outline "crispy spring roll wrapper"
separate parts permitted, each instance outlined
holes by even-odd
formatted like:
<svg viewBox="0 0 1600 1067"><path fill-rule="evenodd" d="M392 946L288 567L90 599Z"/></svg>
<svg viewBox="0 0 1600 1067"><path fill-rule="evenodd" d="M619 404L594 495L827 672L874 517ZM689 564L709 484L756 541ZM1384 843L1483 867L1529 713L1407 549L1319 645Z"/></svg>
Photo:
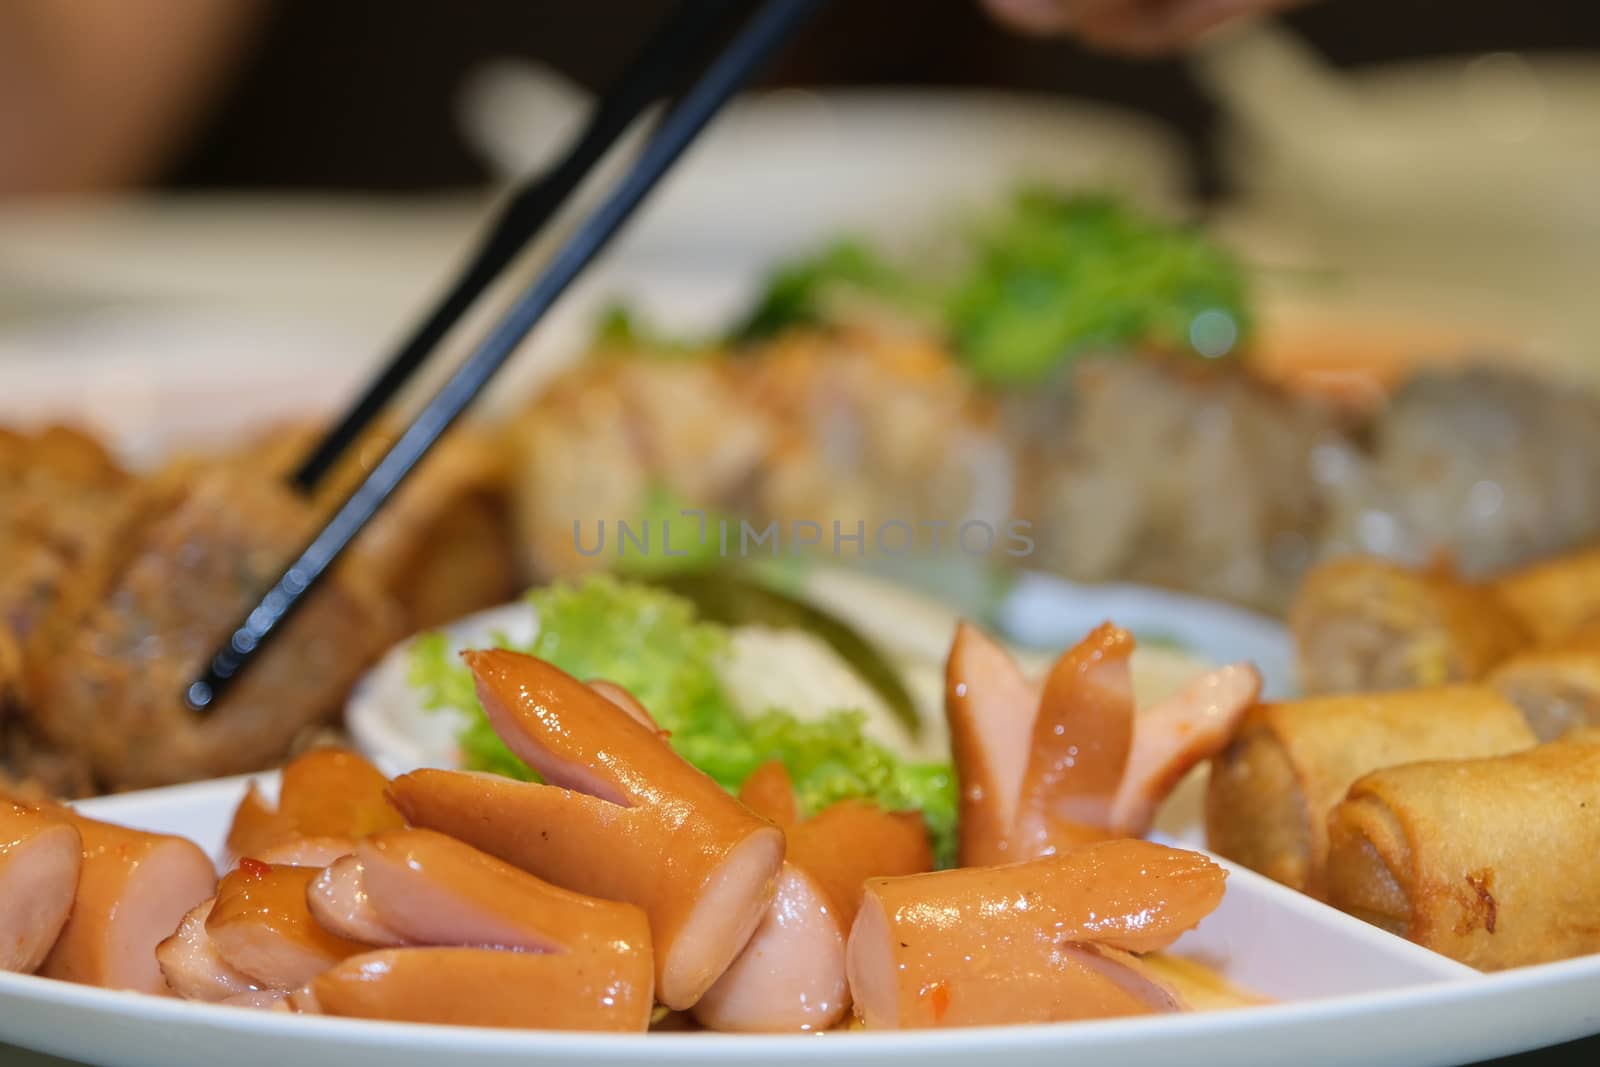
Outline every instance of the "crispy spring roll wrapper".
<svg viewBox="0 0 1600 1067"><path fill-rule="evenodd" d="M1378 768L1419 760L1469 758L1504 754L1531 747L1537 741L1516 707L1488 687L1456 686L1419 690L1337 696L1259 705L1249 711L1235 740L1213 760L1205 805L1208 848L1301 891L1320 896L1328 845L1326 817L1356 779Z"/></svg>
<svg viewBox="0 0 1600 1067"><path fill-rule="evenodd" d="M1420 762L1374 772L1357 781L1330 816L1329 903L1433 950L1480 969L1494 970L1600 952L1600 746L1591 739L1554 742L1522 753L1486 759Z"/></svg>
<svg viewBox="0 0 1600 1067"><path fill-rule="evenodd" d="M1588 625L1557 641L1519 652L1498 665L1484 680L1521 709L1531 728L1541 741L1552 741L1573 730L1600 725L1600 627Z"/></svg>
<svg viewBox="0 0 1600 1067"><path fill-rule="evenodd" d="M308 891L320 872L313 868L268 865L246 858L237 869L224 877L218 887L216 899L205 921L205 930L214 951L225 965L252 978L259 986L282 991L295 990L317 974L345 958L365 951L369 946L330 933L315 920L308 906Z"/></svg>
<svg viewBox="0 0 1600 1067"><path fill-rule="evenodd" d="M1600 549L1589 549L1561 555L1498 577L1490 584L1497 598L1517 618L1538 643L1555 642L1581 628L1600 624Z"/></svg>
<svg viewBox="0 0 1600 1067"><path fill-rule="evenodd" d="M217 885L214 864L196 844L179 837L144 832L86 818L67 808L50 806L46 810L68 822L79 832L83 848L76 900L63 930L38 972L44 976L91 985L171 996L157 961L156 947L177 929L186 912L213 895Z"/></svg>
<svg viewBox="0 0 1600 1067"><path fill-rule="evenodd" d="M500 650L464 655L477 679L480 700L496 733L550 784L533 784L456 772L418 771L394 780L390 794L410 823L452 835L550 882L578 892L640 906L649 918L657 970L657 998L674 1010L692 1006L733 961L765 915L784 858L783 831L754 814L662 743L659 735L601 694L542 660Z"/></svg>
<svg viewBox="0 0 1600 1067"><path fill-rule="evenodd" d="M1302 582L1289 611L1289 625L1299 651L1299 679L1302 690L1311 695L1403 689L1476 681L1507 656L1534 641L1523 617L1487 588L1469 583L1444 568L1412 569L1393 562L1369 557L1344 557L1317 565Z"/></svg>
<svg viewBox="0 0 1600 1067"><path fill-rule="evenodd" d="M78 831L67 821L31 805L15 802L0 794L0 971L32 973L45 959L65 925L75 897L84 849Z"/></svg>
<svg viewBox="0 0 1600 1067"><path fill-rule="evenodd" d="M848 945L848 969L857 1015L868 1028L948 1027L1058 1021L1182 1010L1182 1002L1168 985L1143 968L1132 954L1163 949L1213 911L1223 896L1225 871L1200 854L1127 839L1096 844L1023 863L991 868L969 868L870 881Z"/></svg>
<svg viewBox="0 0 1600 1067"><path fill-rule="evenodd" d="M647 1030L652 1012L651 967L647 953L608 957L609 967L599 967L586 953L529 953L470 948L403 948L378 951L351 957L316 977L293 1001L300 1010L315 1010L325 1014L389 1021L529 1029L634 1032Z"/></svg>
<svg viewBox="0 0 1600 1067"><path fill-rule="evenodd" d="M277 852L305 839L354 840L375 833L404 828L404 820L387 796L388 780L374 765L352 751L327 747L302 754L283 768L276 809L268 804L252 782L235 813L226 844L232 860L247 856L264 860L262 853Z"/></svg>

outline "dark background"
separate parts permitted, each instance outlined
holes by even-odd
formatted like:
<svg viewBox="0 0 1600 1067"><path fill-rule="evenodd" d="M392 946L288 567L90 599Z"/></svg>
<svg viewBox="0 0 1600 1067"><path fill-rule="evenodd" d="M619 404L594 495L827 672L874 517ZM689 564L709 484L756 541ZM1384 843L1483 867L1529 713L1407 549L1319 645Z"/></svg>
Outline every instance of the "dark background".
<svg viewBox="0 0 1600 1067"><path fill-rule="evenodd" d="M454 129L453 101L464 72L485 58L514 56L537 60L594 89L604 84L670 6L661 0L277 0L235 82L220 95L208 125L169 174L168 184L181 187L309 188L409 192L475 185L489 177ZM1065 93L1125 106L1162 118L1183 134L1193 153L1200 193L1215 194L1218 182L1207 144L1215 115L1179 61L1133 61L1092 53L1068 41L1027 39L996 25L970 0L835 0L766 79L767 85L988 86ZM1585 0L1320 0L1287 19L1338 65L1356 66L1429 55L1523 49L1600 50L1600 4Z"/></svg>
<svg viewBox="0 0 1600 1067"><path fill-rule="evenodd" d="M453 103L464 72L490 57L523 57L547 64L594 90L604 85L669 7L661 0L277 0L233 83L219 96L207 125L168 175L166 185L183 188L308 189L414 192L478 185L489 177L456 132ZM1023 38L994 25L971 0L837 0L764 80L766 85L985 86L1063 93L1129 107L1168 121L1190 145L1200 194L1219 191L1209 144L1215 115L1179 61L1127 61L1090 52L1070 42ZM1339 66L1357 66L1424 56L1502 50L1600 50L1600 3L1572 0L1325 0L1288 16L1288 21ZM1600 1038L1495 1064L1528 1067L1600 1060Z"/></svg>

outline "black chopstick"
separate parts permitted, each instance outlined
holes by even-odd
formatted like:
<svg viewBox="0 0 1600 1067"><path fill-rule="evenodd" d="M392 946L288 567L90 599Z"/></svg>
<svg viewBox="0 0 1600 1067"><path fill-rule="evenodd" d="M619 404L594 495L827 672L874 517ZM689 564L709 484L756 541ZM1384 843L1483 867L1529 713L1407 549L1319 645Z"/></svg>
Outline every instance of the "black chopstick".
<svg viewBox="0 0 1600 1067"><path fill-rule="evenodd" d="M677 89L688 72L703 62L714 42L733 28L738 14L749 7L738 0L684 0L600 101L575 145L554 168L517 189L455 282L336 425L318 443L293 474L293 484L302 491L311 492L418 369L455 324L575 190L589 171L653 101Z"/></svg>
<svg viewBox="0 0 1600 1067"><path fill-rule="evenodd" d="M598 252L606 246L647 195L727 101L816 8L822 0L766 0L663 119L622 181L556 252L544 270L436 394L366 478L240 624L183 696L190 707L199 712L213 706L225 689L379 509L442 434L463 413L525 337Z"/></svg>

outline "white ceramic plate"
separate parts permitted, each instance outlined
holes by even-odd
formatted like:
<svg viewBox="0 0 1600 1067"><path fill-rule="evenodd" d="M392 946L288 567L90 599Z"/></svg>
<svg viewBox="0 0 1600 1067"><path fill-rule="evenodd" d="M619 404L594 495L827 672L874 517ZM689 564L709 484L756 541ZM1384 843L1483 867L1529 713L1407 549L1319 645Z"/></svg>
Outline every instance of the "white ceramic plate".
<svg viewBox="0 0 1600 1067"><path fill-rule="evenodd" d="M1278 1001L1269 1006L1172 1017L942 1032L747 1037L711 1034L605 1035L414 1026L283 1015L86 988L29 976L0 975L0 1040L89 1063L133 1067L278 1067L288 1061L300 1067L579 1064L600 1067L666 1064L871 1065L910 1061L969 1066L979 1058L1001 1058L1020 1067L1068 1062L1243 1067L1281 1064L1287 1054L1304 1067L1355 1062L1403 1067L1473 1060L1576 1037L1600 1026L1600 957L1485 977L1320 905L1242 869L1232 868L1223 905L1174 947L1179 955L1206 962L1235 982ZM150 830L184 834L216 854L247 778L222 780L83 802L84 813ZM270 795L277 781L268 774L257 779Z"/></svg>

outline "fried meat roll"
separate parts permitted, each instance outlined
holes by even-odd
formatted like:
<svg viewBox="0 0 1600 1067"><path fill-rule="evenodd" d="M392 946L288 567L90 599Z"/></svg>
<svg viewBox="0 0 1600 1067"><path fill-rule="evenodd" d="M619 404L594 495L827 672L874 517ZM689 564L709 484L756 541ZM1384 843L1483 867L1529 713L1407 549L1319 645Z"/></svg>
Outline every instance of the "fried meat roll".
<svg viewBox="0 0 1600 1067"><path fill-rule="evenodd" d="M1600 748L1592 735L1495 758L1421 762L1379 770L1358 780L1330 816L1327 885L1329 903L1464 963L1488 970L1545 962L1600 950Z"/></svg>
<svg viewBox="0 0 1600 1067"><path fill-rule="evenodd" d="M1573 730L1600 725L1600 626L1589 625L1567 637L1517 653L1495 667L1484 681L1518 706L1541 741L1552 741Z"/></svg>
<svg viewBox="0 0 1600 1067"><path fill-rule="evenodd" d="M1206 802L1207 845L1214 851L1302 891L1320 895L1328 845L1326 818L1353 781L1372 770L1418 760L1466 758L1499 755L1531 747L1537 741L1516 707L1486 687L1459 686L1389 693L1361 694L1259 705L1248 713L1236 739L1213 762Z"/></svg>
<svg viewBox="0 0 1600 1067"><path fill-rule="evenodd" d="M1532 642L1532 636L1519 614L1503 603L1492 589L1469 583L1443 568L1419 570L1371 557L1343 557L1319 565L1308 574L1291 605L1288 622L1298 648L1301 689L1309 695L1401 689L1480 680L1497 662Z"/></svg>

